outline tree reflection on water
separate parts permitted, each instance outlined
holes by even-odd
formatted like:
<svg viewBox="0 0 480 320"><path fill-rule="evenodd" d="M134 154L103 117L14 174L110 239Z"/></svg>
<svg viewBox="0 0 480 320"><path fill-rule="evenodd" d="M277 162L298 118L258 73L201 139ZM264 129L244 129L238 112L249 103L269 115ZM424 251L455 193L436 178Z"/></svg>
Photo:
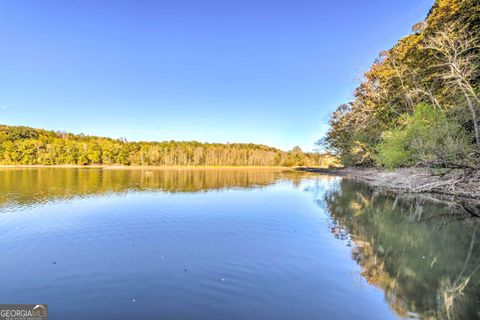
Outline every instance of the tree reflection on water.
<svg viewBox="0 0 480 320"><path fill-rule="evenodd" d="M331 230L335 237L352 245L352 256L363 269L362 274L368 282L384 290L386 300L397 314L402 317L460 319L480 318L480 244L478 233L479 219L466 213L479 212L475 203L463 203L453 202L429 196L417 196L405 194L398 194L375 190L362 183L351 180L340 180L337 185L324 193L323 197L317 198L317 202L330 212L332 219Z"/></svg>
<svg viewBox="0 0 480 320"><path fill-rule="evenodd" d="M201 192L234 188L250 188L266 186L276 182L280 179L288 179L294 182L306 174L289 171L252 169L237 170L223 169L197 169L193 170L183 169L150 169L146 167L139 169L123 169L105 170L101 168L35 168L27 169L23 168L5 169L0 169L0 206L10 203L15 204L26 205L71 198L101 195L111 193L121 193L141 191L156 191L172 193L191 192Z"/></svg>

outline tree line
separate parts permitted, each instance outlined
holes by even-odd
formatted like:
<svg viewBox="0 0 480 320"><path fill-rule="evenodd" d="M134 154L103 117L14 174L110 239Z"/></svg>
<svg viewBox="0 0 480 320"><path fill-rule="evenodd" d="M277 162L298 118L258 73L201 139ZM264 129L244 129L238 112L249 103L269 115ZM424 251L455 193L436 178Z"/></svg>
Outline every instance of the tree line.
<svg viewBox="0 0 480 320"><path fill-rule="evenodd" d="M75 165L128 165L151 166L321 166L330 161L329 156L316 153L304 153L298 146L287 152L264 145L233 143L224 144L216 143L202 143L194 141L182 142L173 141L155 142L129 142L124 139L115 139L39 129L21 126L12 126L0 125L0 164L41 165L62 165L66 164Z"/></svg>
<svg viewBox="0 0 480 320"><path fill-rule="evenodd" d="M460 167L480 167L480 0L436 0L425 20L413 26L412 33L402 39L392 48L380 54L355 90L352 101L339 106L330 119L331 128L324 139L318 142L339 156L343 164L351 166L381 166L391 168L407 166Z"/></svg>

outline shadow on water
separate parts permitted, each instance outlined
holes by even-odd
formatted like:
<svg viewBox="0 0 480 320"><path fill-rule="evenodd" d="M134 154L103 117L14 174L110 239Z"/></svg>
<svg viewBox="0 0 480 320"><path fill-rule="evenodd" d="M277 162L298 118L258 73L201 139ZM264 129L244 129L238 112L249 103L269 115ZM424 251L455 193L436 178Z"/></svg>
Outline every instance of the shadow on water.
<svg viewBox="0 0 480 320"><path fill-rule="evenodd" d="M360 182L345 179L340 181L316 200L318 204L326 208L331 215L332 223L331 230L335 237L345 241L352 246L352 257L362 268L362 274L368 282L382 289L391 307L400 317L456 319L469 319L480 318L480 226L478 218L467 215L463 209L465 205L429 196L418 196L398 194L375 190ZM468 211L477 210L473 204Z"/></svg>

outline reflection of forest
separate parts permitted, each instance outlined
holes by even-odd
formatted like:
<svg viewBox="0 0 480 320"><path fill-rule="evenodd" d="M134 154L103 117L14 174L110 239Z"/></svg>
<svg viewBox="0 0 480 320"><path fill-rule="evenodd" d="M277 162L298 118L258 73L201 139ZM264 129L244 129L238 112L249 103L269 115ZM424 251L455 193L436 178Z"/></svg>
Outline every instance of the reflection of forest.
<svg viewBox="0 0 480 320"><path fill-rule="evenodd" d="M195 192L236 187L245 187L266 186L279 179L286 178L295 180L302 174L289 171L269 170L164 170L135 169L131 170L105 170L98 168L35 168L31 169L0 169L0 205L9 202L21 204L27 204L66 198L114 192L122 192L138 190L157 190L167 192Z"/></svg>
<svg viewBox="0 0 480 320"><path fill-rule="evenodd" d="M458 205L420 197L392 194L375 191L363 184L350 180L342 180L337 187L326 193L325 202L334 222L332 229L345 229L354 242L353 257L363 268L362 275L371 283L383 289L387 300L396 313L403 317L416 316L422 318L471 319L480 318L480 234L478 218L468 216Z"/></svg>
<svg viewBox="0 0 480 320"><path fill-rule="evenodd" d="M358 181L321 177L316 180L315 187L306 189L317 197L320 205L326 206L334 221L331 231L337 239L351 245L353 258L363 267L362 275L371 283L383 289L387 300L398 315L405 317L415 315L424 318L470 319L480 318L480 224L477 218L471 218L458 204L432 199L375 191ZM164 192L198 192L239 187L260 187L269 185L281 179L287 179L297 186L308 175L303 173L268 170L107 170L92 168L39 168L33 169L0 169L0 206L11 205L29 205L58 199L145 190L156 190ZM466 211L479 210L471 206Z"/></svg>

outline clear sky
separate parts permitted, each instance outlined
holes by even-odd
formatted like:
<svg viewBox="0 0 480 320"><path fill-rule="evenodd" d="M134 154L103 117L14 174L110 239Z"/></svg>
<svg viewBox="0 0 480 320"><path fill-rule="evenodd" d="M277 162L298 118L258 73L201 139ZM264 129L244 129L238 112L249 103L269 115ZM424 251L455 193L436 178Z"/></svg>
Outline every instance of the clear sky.
<svg viewBox="0 0 480 320"><path fill-rule="evenodd" d="M390 48L397 40L409 33L413 24L424 19L434 0L162 0L57 0L30 0L18 1L0 0L0 124L22 125L133 140L193 140L213 142L250 142L267 144L287 150L298 144L305 150L313 150L315 141L325 133L329 114L340 104L351 98L353 89L380 51Z"/></svg>

